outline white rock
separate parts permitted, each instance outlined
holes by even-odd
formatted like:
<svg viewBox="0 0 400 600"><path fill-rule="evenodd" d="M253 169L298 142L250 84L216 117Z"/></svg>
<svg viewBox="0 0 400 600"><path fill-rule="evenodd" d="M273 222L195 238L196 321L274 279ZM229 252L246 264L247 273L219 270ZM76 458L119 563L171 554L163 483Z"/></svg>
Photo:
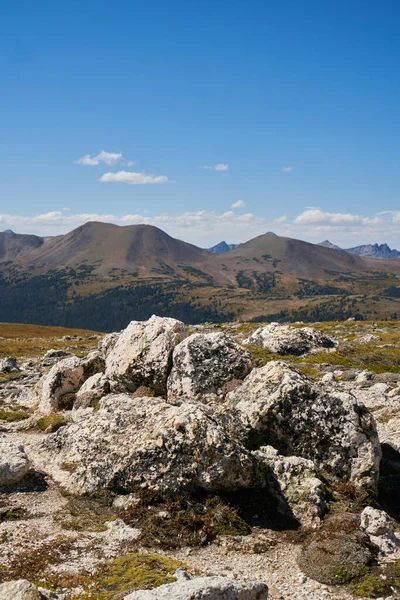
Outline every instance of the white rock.
<svg viewBox="0 0 400 600"><path fill-rule="evenodd" d="M107 535L112 537L120 541L133 541L139 538L141 534L141 530L139 529L133 528L127 525L121 519L117 519L113 521L105 522L107 529Z"/></svg>
<svg viewBox="0 0 400 600"><path fill-rule="evenodd" d="M3 486L18 483L27 473L30 467L30 463L23 446L14 442L9 440L6 436L0 437L0 485Z"/></svg>
<svg viewBox="0 0 400 600"><path fill-rule="evenodd" d="M332 349L336 346L336 342L324 334L310 327L300 328L296 328L276 323L271 323L268 325L258 329L249 336L243 343L245 345L252 345L264 348L273 353L277 353L282 355L289 354L301 355L318 350L331 348Z"/></svg>
<svg viewBox="0 0 400 600"><path fill-rule="evenodd" d="M37 587L28 581L22 579L20 580L6 582L0 585L0 596L1 600L42 600L42 597Z"/></svg>
<svg viewBox="0 0 400 600"><path fill-rule="evenodd" d="M113 391L133 391L142 386L149 387L157 394L162 395L166 393L167 383L167 378L171 369L172 355L174 349L187 335L185 325L176 319L153 316L146 322L132 321L129 325L119 336L114 345L108 352L106 358L106 373Z"/></svg>
<svg viewBox="0 0 400 600"><path fill-rule="evenodd" d="M173 354L173 367L168 379L168 398L183 396L190 398L199 398L203 394L216 394L223 397L228 390L230 384L243 379L250 371L252 367L252 355L246 350L236 343L233 339L222 332L214 333L199 333L191 335L175 347Z"/></svg>
<svg viewBox="0 0 400 600"><path fill-rule="evenodd" d="M211 577L197 577L190 579L181 576L175 583L163 585L152 590L140 590L126 596L124 600L268 600L268 588L266 584L253 581L239 581L217 576Z"/></svg>
<svg viewBox="0 0 400 600"><path fill-rule="evenodd" d="M62 408L62 397L68 394L76 392L84 382L85 375L81 360L78 357L74 356L62 360L56 363L51 369L38 383L35 389L35 393L39 399L38 409L40 413L45 414L56 412Z"/></svg>
<svg viewBox="0 0 400 600"><path fill-rule="evenodd" d="M390 556L391 559L395 559L400 558L400 538L396 536L394 528L395 524L386 512L368 506L363 511L361 515L361 520L360 529L364 530L370 537L371 541L377 545L384 556Z"/></svg>

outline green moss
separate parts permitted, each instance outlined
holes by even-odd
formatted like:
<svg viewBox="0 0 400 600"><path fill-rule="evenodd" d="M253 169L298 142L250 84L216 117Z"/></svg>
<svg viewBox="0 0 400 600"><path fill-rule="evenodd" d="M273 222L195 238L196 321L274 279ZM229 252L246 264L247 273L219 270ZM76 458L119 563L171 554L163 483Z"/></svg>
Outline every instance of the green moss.
<svg viewBox="0 0 400 600"><path fill-rule="evenodd" d="M174 582L176 580L173 574L178 567L185 567L181 562L170 558L151 553L153 554L129 554L116 558L99 572L92 580L90 588L82 595L76 596L81 600L116 600L122 598L138 589L150 589L165 584Z"/></svg>
<svg viewBox="0 0 400 600"><path fill-rule="evenodd" d="M60 524L62 528L67 530L97 532L106 531L107 527L104 523L115 518L115 511L112 506L112 497L108 495L102 496L73 496L69 498L65 507L54 516L54 519Z"/></svg>
<svg viewBox="0 0 400 600"><path fill-rule="evenodd" d="M388 593L391 593L390 587L386 581L375 575L371 574L367 574L362 580L352 585L352 591L355 596L362 597L377 598Z"/></svg>
<svg viewBox="0 0 400 600"><path fill-rule="evenodd" d="M65 417L61 414L54 413L54 414L44 416L38 419L37 423L36 423L39 429L47 432L52 433L56 431L61 427L67 424Z"/></svg>
<svg viewBox="0 0 400 600"><path fill-rule="evenodd" d="M362 565L348 566L350 565L342 565L334 572L334 578L338 584L344 584L348 583L356 578L366 575L368 573L368 569L366 566Z"/></svg>
<svg viewBox="0 0 400 600"><path fill-rule="evenodd" d="M3 420L9 422L15 422L27 419L30 416L28 412L22 411L0 411L0 420Z"/></svg>

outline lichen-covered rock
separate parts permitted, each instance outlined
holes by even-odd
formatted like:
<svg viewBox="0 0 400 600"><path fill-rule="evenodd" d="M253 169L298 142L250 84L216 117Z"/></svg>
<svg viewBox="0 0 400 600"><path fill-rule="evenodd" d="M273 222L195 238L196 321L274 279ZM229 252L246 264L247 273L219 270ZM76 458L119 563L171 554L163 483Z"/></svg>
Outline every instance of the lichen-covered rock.
<svg viewBox="0 0 400 600"><path fill-rule="evenodd" d="M172 405L160 398L132 398L126 395L108 395L100 401L99 410L81 415L76 411L76 421L67 425L43 441L37 457L38 464L69 491L79 493L91 492L108 488L124 494L143 487L170 493L186 489L201 489L211 491L231 491L250 488L256 485L262 487L264 481L259 471L256 458L228 433L229 424L233 419L228 415L218 416L215 408L189 401L180 406ZM74 465L74 469L62 470L65 464Z"/></svg>
<svg viewBox="0 0 400 600"><path fill-rule="evenodd" d="M381 452L375 424L373 417L351 394L332 390L311 382L308 378L294 368L281 361L273 361L261 368L254 369L241 385L227 396L228 403L247 432L245 442L249 448L255 449L269 444L286 456L299 456L313 461L318 471L332 481L351 480L357 486L372 491L376 490Z"/></svg>
<svg viewBox="0 0 400 600"><path fill-rule="evenodd" d="M29 470L30 466L30 462L26 454L23 446L14 442L4 436L0 438L0 486L4 486L17 483L22 480Z"/></svg>
<svg viewBox="0 0 400 600"><path fill-rule="evenodd" d="M111 332L103 337L98 344L98 349L103 359L105 360L107 356L113 349L121 333L122 332Z"/></svg>
<svg viewBox="0 0 400 600"><path fill-rule="evenodd" d="M261 347L272 353L276 353L282 355L290 354L301 355L324 348L333 348L337 345L335 341L321 332L310 327L296 328L276 323L270 323L270 324L255 331L242 343L245 345L251 345Z"/></svg>
<svg viewBox="0 0 400 600"><path fill-rule="evenodd" d="M395 559L400 558L400 536L395 535L395 524L388 514L381 510L368 506L363 511L361 515L361 520L360 529L366 532L369 536L371 540L380 550L384 556L390 556L391 559Z"/></svg>
<svg viewBox="0 0 400 600"><path fill-rule="evenodd" d="M325 493L325 488L322 482L317 478L313 462L306 459L294 456L286 457L279 455L278 451L269 446L259 448L254 454L258 460L270 468L279 485L279 487L295 518L304 526L317 525L326 510Z"/></svg>
<svg viewBox="0 0 400 600"><path fill-rule="evenodd" d="M97 373L87 379L83 384L76 394L74 404L74 409L83 408L87 408L96 405L101 398L110 392L110 386L107 377L101 373Z"/></svg>
<svg viewBox="0 0 400 600"><path fill-rule="evenodd" d="M167 379L172 366L172 354L174 349L187 335L185 325L176 319L158 317L153 315L149 320L144 322L132 321L126 329L121 333L113 346L106 354L106 373L113 391L127 391L134 392L138 387L143 386L151 388L156 394L163 395L167 392Z"/></svg>
<svg viewBox="0 0 400 600"><path fill-rule="evenodd" d="M56 362L57 362L61 359L71 355L71 353L65 350L61 349L49 349L44 355L41 361L42 366L48 366L52 365Z"/></svg>
<svg viewBox="0 0 400 600"><path fill-rule="evenodd" d="M89 352L85 358L81 359L81 364L83 368L84 374L85 379L86 379L98 373L104 373L105 369L105 361L100 351L94 350Z"/></svg>
<svg viewBox="0 0 400 600"><path fill-rule="evenodd" d="M41 414L48 414L58 411L63 408L62 398L68 394L75 393L81 386L84 382L86 377L82 362L78 357L74 356L62 360L56 363L51 369L38 383L34 391L34 393L39 400L38 409Z"/></svg>
<svg viewBox="0 0 400 600"><path fill-rule="evenodd" d="M20 372L20 368L18 367L18 363L16 358L10 357L5 357L7 358L0 359L0 373L5 374L13 373L16 372Z"/></svg>
<svg viewBox="0 0 400 600"><path fill-rule="evenodd" d="M72 406L73 400L69 401L69 396L76 393L81 387L87 379L100 372L104 372L105 365L104 360L99 351L92 351L84 359L73 356L58 361L50 370L37 384L32 392L32 404L37 404L39 412L43 414L49 414Z"/></svg>
<svg viewBox="0 0 400 600"><path fill-rule="evenodd" d="M19 580L11 581L0 584L0 596L1 600L42 600L43 597L36 586L28 581L23 579Z"/></svg>
<svg viewBox="0 0 400 600"><path fill-rule="evenodd" d="M252 355L246 350L236 343L232 338L221 332L215 333L198 333L190 336L175 347L173 354L173 367L168 379L168 397L177 397L198 398L204 394L216 394L223 397L228 390L231 383L245 378L252 368Z"/></svg>
<svg viewBox="0 0 400 600"><path fill-rule="evenodd" d="M166 584L151 590L140 590L126 596L124 600L268 600L268 588L266 584L254 581L240 581L218 576L202 577L194 577L185 572L180 569L181 573L176 573L177 581L171 584Z"/></svg>

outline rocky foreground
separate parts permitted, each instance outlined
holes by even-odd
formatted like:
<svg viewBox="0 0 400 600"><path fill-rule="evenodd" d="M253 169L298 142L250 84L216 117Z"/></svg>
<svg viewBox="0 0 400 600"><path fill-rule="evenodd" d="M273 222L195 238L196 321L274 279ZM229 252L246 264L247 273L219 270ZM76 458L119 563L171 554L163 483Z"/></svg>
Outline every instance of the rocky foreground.
<svg viewBox="0 0 400 600"><path fill-rule="evenodd" d="M0 440L0 600L78 599L125 600L181 599L278 600L400 596L400 361L398 356L400 329L396 324L336 324L330 328L277 325L200 326L191 330L178 320L154 317L145 322L133 321L125 330L98 338L98 349L92 350L93 336L83 339L78 353L66 343L37 356L6 356L0 360L1 435Z"/></svg>

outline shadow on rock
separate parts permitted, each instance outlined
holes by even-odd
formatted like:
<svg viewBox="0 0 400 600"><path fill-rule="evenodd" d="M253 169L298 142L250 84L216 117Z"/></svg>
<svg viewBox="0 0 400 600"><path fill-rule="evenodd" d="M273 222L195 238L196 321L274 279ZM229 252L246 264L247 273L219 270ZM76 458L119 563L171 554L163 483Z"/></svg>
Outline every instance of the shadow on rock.
<svg viewBox="0 0 400 600"><path fill-rule="evenodd" d="M35 492L45 492L48 488L48 484L46 480L46 475L40 472L36 471L32 469L27 474L22 481L17 483L6 486L0 486L0 494L24 493Z"/></svg>
<svg viewBox="0 0 400 600"><path fill-rule="evenodd" d="M393 518L400 522L400 453L389 444L384 443L382 446L382 457L380 471L380 476L378 485L379 501L383 509Z"/></svg>

